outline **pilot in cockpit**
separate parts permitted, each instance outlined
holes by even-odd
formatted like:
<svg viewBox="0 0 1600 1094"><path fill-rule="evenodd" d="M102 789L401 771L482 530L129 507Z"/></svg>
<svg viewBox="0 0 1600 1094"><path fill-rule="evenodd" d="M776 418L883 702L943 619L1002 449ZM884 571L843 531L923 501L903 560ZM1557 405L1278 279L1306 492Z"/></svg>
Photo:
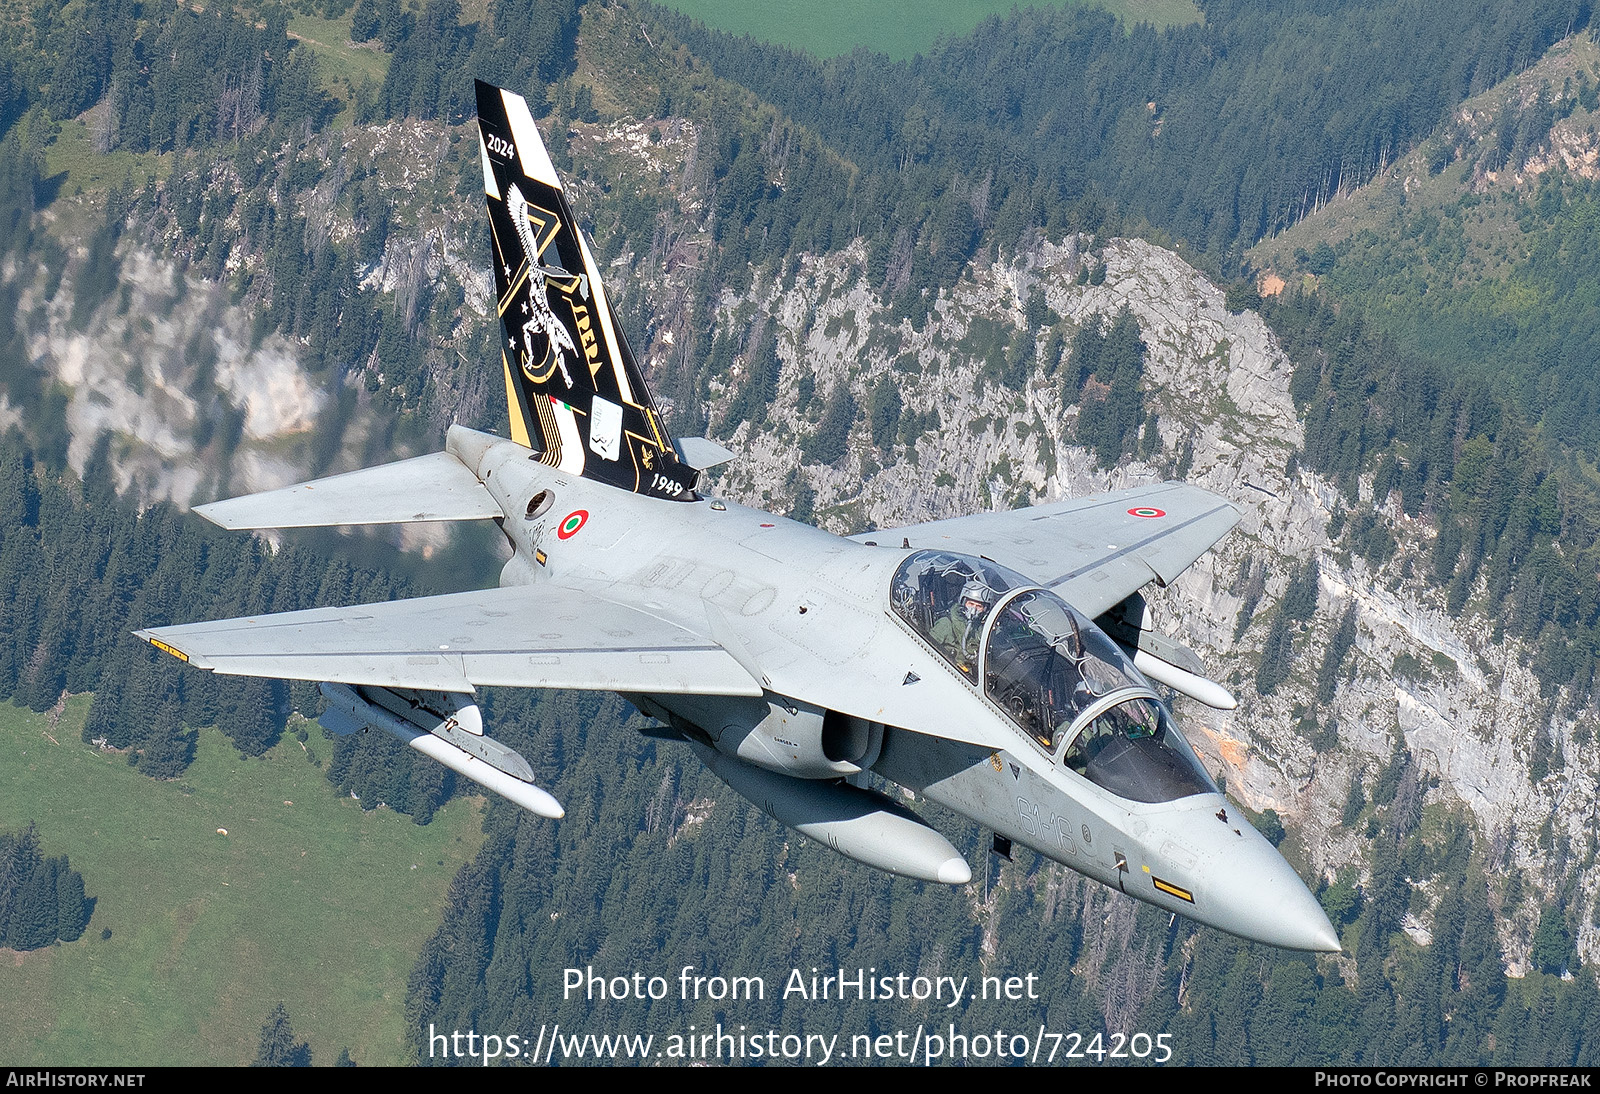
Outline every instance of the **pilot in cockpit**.
<svg viewBox="0 0 1600 1094"><path fill-rule="evenodd" d="M996 599L995 591L977 577L971 577L963 585L960 596L946 613L935 621L929 633L932 640L941 647L964 674L971 675L975 671L985 617Z"/></svg>

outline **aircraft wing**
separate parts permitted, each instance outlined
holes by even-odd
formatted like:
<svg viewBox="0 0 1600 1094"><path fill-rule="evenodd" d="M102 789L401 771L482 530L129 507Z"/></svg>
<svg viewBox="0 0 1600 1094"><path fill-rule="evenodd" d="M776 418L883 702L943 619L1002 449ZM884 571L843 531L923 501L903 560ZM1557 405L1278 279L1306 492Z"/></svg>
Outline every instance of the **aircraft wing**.
<svg viewBox="0 0 1600 1094"><path fill-rule="evenodd" d="M584 594L542 586L518 586L342 608L329 608L154 628L135 635L190 664L219 673L460 692L484 685L640 692L759 696L762 687L718 644L654 616Z"/></svg>
<svg viewBox="0 0 1600 1094"><path fill-rule="evenodd" d="M898 546L903 538L914 548L941 549L983 556L1017 571L1050 588L1091 617L1101 614L1153 580L1165 587L1232 528L1241 515L1231 501L1183 483L1161 483L1006 512L980 514L855 535L851 539Z"/></svg>

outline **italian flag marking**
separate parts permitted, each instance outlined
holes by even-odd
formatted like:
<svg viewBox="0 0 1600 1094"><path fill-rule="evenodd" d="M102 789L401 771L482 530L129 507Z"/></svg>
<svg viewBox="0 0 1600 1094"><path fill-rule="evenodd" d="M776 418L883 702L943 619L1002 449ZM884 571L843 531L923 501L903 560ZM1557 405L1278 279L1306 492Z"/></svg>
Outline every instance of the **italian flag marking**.
<svg viewBox="0 0 1600 1094"><path fill-rule="evenodd" d="M569 539L581 529L589 517L588 510L580 509L574 511L566 516L559 525L557 531L558 538L565 540Z"/></svg>

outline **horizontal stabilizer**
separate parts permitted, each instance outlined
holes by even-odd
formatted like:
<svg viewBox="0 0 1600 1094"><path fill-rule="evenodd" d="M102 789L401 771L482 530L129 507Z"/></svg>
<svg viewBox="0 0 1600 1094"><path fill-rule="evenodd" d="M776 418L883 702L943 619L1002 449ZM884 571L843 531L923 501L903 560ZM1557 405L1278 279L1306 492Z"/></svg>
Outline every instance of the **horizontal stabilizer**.
<svg viewBox="0 0 1600 1094"><path fill-rule="evenodd" d="M761 695L761 686L717 643L649 614L572 591L541 586L517 586L409 600L196 623L138 631L136 635L189 664L224 674L348 683L468 693L478 686L543 687L667 694Z"/></svg>
<svg viewBox="0 0 1600 1094"><path fill-rule="evenodd" d="M195 512L216 524L234 530L453 521L495 518L503 515L501 507L468 467L448 452L442 452L195 507Z"/></svg>
<svg viewBox="0 0 1600 1094"><path fill-rule="evenodd" d="M705 438L684 437L676 439L676 447L684 463L695 470L704 470L736 459L736 454L720 444Z"/></svg>

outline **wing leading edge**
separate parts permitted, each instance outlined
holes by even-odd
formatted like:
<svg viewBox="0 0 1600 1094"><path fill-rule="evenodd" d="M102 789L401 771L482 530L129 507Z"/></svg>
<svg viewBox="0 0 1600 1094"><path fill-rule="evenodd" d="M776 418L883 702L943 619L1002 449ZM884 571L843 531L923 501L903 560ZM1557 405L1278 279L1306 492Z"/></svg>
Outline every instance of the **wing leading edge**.
<svg viewBox="0 0 1600 1094"><path fill-rule="evenodd" d="M1241 518L1231 501L1183 483L1162 483L1006 512L980 514L857 535L851 539L891 543L905 538L913 547L943 549L984 556L1034 579L1091 616L1100 615L1152 581L1166 586L1225 535Z"/></svg>
<svg viewBox="0 0 1600 1094"><path fill-rule="evenodd" d="M652 615L583 594L540 586L518 586L343 608L329 608L154 628L137 632L137 636L196 667L227 674L462 692L481 686L510 686L650 693L759 696L763 689L720 645Z"/></svg>

